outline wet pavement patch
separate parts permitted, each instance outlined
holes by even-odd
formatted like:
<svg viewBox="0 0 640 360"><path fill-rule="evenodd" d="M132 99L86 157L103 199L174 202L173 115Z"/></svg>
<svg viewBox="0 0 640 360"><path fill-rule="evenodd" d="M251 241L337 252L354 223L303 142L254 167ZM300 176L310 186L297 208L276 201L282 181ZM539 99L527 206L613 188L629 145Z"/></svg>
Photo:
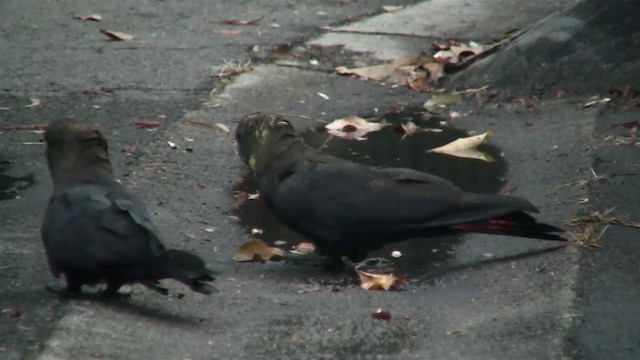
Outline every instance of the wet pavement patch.
<svg viewBox="0 0 640 360"><path fill-rule="evenodd" d="M34 184L34 177L32 173L21 176L12 176L4 174L9 170L10 162L5 160L0 159L0 201L14 199L18 196L20 192L30 187Z"/></svg>
<svg viewBox="0 0 640 360"><path fill-rule="evenodd" d="M424 111L420 109L410 109L402 112L386 114L383 118L392 125L367 134L364 141L346 140L331 136L325 131L309 130L303 131L302 136L309 145L326 153L367 165L387 167L404 167L426 172L448 179L465 191L485 193L494 193L499 191L504 184L507 165L499 148L490 144L481 144L477 149L493 157L496 161L491 162L426 152L432 149L469 135L465 130L447 126L441 126L441 119L433 118L423 121ZM378 256L391 259L396 263L397 269L413 276L430 274L438 271L453 256L456 246L461 240L461 235L426 239L412 239L388 245L379 250L369 252L369 258ZM261 200L250 200L237 202L235 213L239 218L241 225L245 226L253 237L258 237L273 246L287 242L280 247L287 249L301 242L309 242L304 237L290 230L273 215ZM410 122L426 128L442 129L442 132L420 132L404 137L399 124ZM251 174L246 174L241 184L237 185L234 190L238 192L245 192L250 195L258 192L256 183ZM394 251L398 251L403 255L395 260L390 254Z"/></svg>

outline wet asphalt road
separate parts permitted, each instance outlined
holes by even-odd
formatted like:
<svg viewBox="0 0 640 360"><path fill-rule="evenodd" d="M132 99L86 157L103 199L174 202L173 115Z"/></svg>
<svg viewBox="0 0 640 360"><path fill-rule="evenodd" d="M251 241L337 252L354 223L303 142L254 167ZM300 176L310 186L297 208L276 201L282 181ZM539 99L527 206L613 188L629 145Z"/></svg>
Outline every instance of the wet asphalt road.
<svg viewBox="0 0 640 360"><path fill-rule="evenodd" d="M247 171L236 157L231 133L198 124L222 123L233 129L240 116L262 109L329 120L349 114L370 115L397 108L397 103L420 104L430 96L399 87L336 76L307 66L303 68L270 65L269 50L283 43L301 44L319 33L318 27L379 12L383 2L313 3L270 2L266 4L155 1L108 3L50 3L11 1L0 4L0 91L0 123L13 125L42 124L60 117L87 118L102 125L120 178L146 200L166 243L198 253L224 274L218 279L219 294L209 297L187 293L183 299L165 299L136 287L131 301L111 303L79 300L64 304L43 291L44 284L51 282L37 234L43 208L51 189L38 133L7 131L0 134L0 190L9 185L12 199L0 201L0 354L7 358L67 359L71 357L128 359L299 358L498 359L601 358L602 353L632 359L639 345L635 337L625 335L634 327L637 293L628 287L628 269L633 266L636 234L630 229L611 229L602 240L623 237L626 248L608 247L596 253L570 248L529 256L522 255L548 247L549 243L471 235L444 245L448 253L426 264L421 256L405 259L414 277L402 293L371 293L358 289L352 273L333 275L311 268L271 264L238 264L231 262L235 248L250 236L248 227L234 221L234 182ZM477 191L494 191L503 185L518 187L517 193L531 199L543 212L540 218L557 224L579 212L619 205L635 187L636 175L620 176L596 189L557 186L588 177L591 165L598 173L633 173L636 148L600 147L603 136L592 137L610 131L607 124L625 121L630 115L582 108L580 99L541 101L532 112L517 102L463 103L461 110L474 110L474 115L455 120L454 129L496 132L490 143L500 161L493 170L446 163L435 171ZM418 137L403 142L393 135L361 144L356 152L370 154L356 160L378 165L390 164L396 155L403 165L425 170L434 165L415 153L429 147ZM257 69L226 83L210 76L211 68L228 60L243 63L252 59ZM313 50L321 64L364 59L349 52ZM97 32L98 27L136 34L136 42L111 43ZM259 26L229 27L214 22L225 18L256 18L264 14ZM415 241L397 245L404 252L437 249L443 244L427 245ZM101 24L73 20L74 14L99 13L105 18ZM135 128L134 117L163 123L154 131ZM390 323L369 318L378 307L392 311ZM348 144L335 143L328 150L350 157ZM25 108L32 97L42 100L41 107ZM631 214L635 209L630 201L618 211ZM616 278L609 277L610 263L615 263ZM295 124L303 131L309 124L302 119ZM240 35L229 35L219 30L241 30ZM167 140L178 144L177 151L167 147ZM185 290L170 284L174 293Z"/></svg>

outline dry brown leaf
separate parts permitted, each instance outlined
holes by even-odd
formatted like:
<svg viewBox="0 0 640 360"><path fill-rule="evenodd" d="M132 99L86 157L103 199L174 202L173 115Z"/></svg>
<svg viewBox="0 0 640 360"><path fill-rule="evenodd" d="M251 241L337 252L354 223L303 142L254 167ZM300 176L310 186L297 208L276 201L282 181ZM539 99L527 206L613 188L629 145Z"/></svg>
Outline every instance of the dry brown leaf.
<svg viewBox="0 0 640 360"><path fill-rule="evenodd" d="M372 80L383 81L393 74L396 69L403 66L410 65L416 62L415 56L410 58L405 58L396 60L390 63L350 69L342 66L335 68L336 72L343 75L355 75L365 80Z"/></svg>
<svg viewBox="0 0 640 360"><path fill-rule="evenodd" d="M410 75L408 76L406 81L409 88L413 90L422 92L427 90L431 88L428 81L425 73L418 71L412 71Z"/></svg>
<svg viewBox="0 0 640 360"><path fill-rule="evenodd" d="M242 244L239 248L238 248L234 257L234 261L239 262L264 261L277 261L281 260L284 254L284 250L274 247L270 247L263 241L257 238L253 238Z"/></svg>
<svg viewBox="0 0 640 360"><path fill-rule="evenodd" d="M394 275L393 273L383 272L371 272L355 268L359 277L361 289L370 290L397 290L406 280L406 275Z"/></svg>
<svg viewBox="0 0 640 360"><path fill-rule="evenodd" d="M422 65L422 67L428 71L431 81L434 83L438 82L441 78L445 76L444 69L444 65L440 63L434 62L428 62Z"/></svg>
<svg viewBox="0 0 640 360"><path fill-rule="evenodd" d="M155 128L161 125L162 124L158 121L150 121L137 118L134 118L134 125L139 128L144 129L150 129Z"/></svg>
<svg viewBox="0 0 640 360"><path fill-rule="evenodd" d="M360 117L353 115L340 118L335 120L329 124L328 123L325 127L330 134L347 140L365 140L364 136L368 133L381 130L384 127L390 125L384 122L370 122Z"/></svg>
<svg viewBox="0 0 640 360"><path fill-rule="evenodd" d="M457 139L445 145L427 151L430 152L440 153L463 158L477 159L489 162L495 162L495 159L489 155L478 150L475 148L484 141L486 137L491 136L492 132L488 131L483 134Z"/></svg>
<svg viewBox="0 0 640 360"><path fill-rule="evenodd" d="M121 32L105 30L103 29L99 29L100 33L104 34L112 40L115 41L129 41L134 39L134 35L129 34Z"/></svg>
<svg viewBox="0 0 640 360"><path fill-rule="evenodd" d="M260 16L260 17L252 19L244 20L233 18L221 20L220 19L219 23L230 25L257 25L261 19L262 20L264 17L264 15Z"/></svg>
<svg viewBox="0 0 640 360"><path fill-rule="evenodd" d="M301 242L292 250L290 252L295 254L302 255L307 255L315 251L315 246L313 243L307 242Z"/></svg>

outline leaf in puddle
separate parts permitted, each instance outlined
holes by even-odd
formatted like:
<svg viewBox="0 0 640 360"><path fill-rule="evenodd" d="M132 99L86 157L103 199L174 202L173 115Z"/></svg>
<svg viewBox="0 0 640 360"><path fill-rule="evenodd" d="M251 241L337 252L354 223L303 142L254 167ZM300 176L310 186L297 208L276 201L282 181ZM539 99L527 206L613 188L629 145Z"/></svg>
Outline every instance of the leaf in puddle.
<svg viewBox="0 0 640 360"><path fill-rule="evenodd" d="M243 20L235 18L220 20L219 23L230 25L257 25L264 17L264 15L261 16L253 19Z"/></svg>
<svg viewBox="0 0 640 360"><path fill-rule="evenodd" d="M337 67L334 69L338 74L347 75L355 75L365 80L373 80L382 81L388 79L399 67L410 65L416 62L416 57L410 57L396 60L390 63L350 69L343 66Z"/></svg>
<svg viewBox="0 0 640 360"><path fill-rule="evenodd" d="M274 247L270 247L263 241L256 238L252 238L240 246L237 250L234 256L234 261L239 262L266 261L277 261L281 260L284 254L284 250Z"/></svg>
<svg viewBox="0 0 640 360"><path fill-rule="evenodd" d="M491 136L492 132L488 131L483 134L457 139L445 145L429 150L427 152L432 152L445 154L457 157L482 160L488 162L495 162L496 160L491 156L476 149L476 147L482 143L485 139L487 137Z"/></svg>
<svg viewBox="0 0 640 360"><path fill-rule="evenodd" d="M129 34L121 32L99 29L100 33L104 34L105 35L110 39L114 41L129 41L134 39L134 35Z"/></svg>
<svg viewBox="0 0 640 360"><path fill-rule="evenodd" d="M434 95L428 100L423 105L425 109L432 111L439 107L444 107L448 105L461 103L462 97L460 93L449 93L451 94Z"/></svg>
<svg viewBox="0 0 640 360"><path fill-rule="evenodd" d="M417 125L414 122L410 121L406 122L408 123L401 123L400 125L402 129L405 133L401 139L401 140L408 136L412 135L419 132L442 132L442 129L424 128Z"/></svg>
<svg viewBox="0 0 640 360"><path fill-rule="evenodd" d="M293 249L289 252L300 255L307 255L315 251L315 246L313 243L307 242L301 242Z"/></svg>
<svg viewBox="0 0 640 360"><path fill-rule="evenodd" d="M360 283L360 287L366 290L383 290L387 291L392 290L398 290L402 284L406 281L406 275L396 275L390 272L372 272L366 271L356 268L356 271L359 277Z"/></svg>
<svg viewBox="0 0 640 360"><path fill-rule="evenodd" d="M364 136L371 132L378 131L389 124L383 121L381 122L371 122L354 115L341 118L335 120L329 124L328 123L325 127L330 134L347 140L365 140Z"/></svg>

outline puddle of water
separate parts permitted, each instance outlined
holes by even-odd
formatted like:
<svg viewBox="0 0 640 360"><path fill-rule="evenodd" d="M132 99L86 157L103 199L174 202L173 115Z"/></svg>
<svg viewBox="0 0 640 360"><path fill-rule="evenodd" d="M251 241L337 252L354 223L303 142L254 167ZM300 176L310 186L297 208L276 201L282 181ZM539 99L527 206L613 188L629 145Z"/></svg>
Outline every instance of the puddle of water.
<svg viewBox="0 0 640 360"><path fill-rule="evenodd" d="M481 144L478 149L492 156L497 162L491 163L478 160L453 157L448 155L425 152L431 149L468 135L464 130L448 127L440 127L438 119L422 120L422 111L416 109L386 115L385 119L392 123L411 121L423 127L443 129L441 133L427 132L416 133L401 140L403 134L393 130L396 126L386 127L379 131L367 134L367 141L344 140L335 137L327 142L329 134L310 131L305 131L302 135L306 142L317 149L325 144L321 151L329 154L367 165L393 167L404 167L426 172L448 179L465 191L493 193L499 191L503 184L506 171L506 164L499 149L493 145ZM457 244L462 240L459 235L426 239L412 239L388 245L379 250L370 252L369 257L383 256L390 259L391 251L398 250L404 255L398 259L393 259L399 270L414 275L430 273L447 262L453 255ZM241 220L241 224L250 229L262 229L262 234L256 236L271 244L279 240L291 245L308 240L284 226L266 207L262 201L247 200L236 210L236 214ZM247 174L243 183L234 190L252 193L257 192L257 186L252 176Z"/></svg>
<svg viewBox="0 0 640 360"><path fill-rule="evenodd" d="M34 179L33 174L30 174L22 176L13 176L5 175L9 168L10 162L5 160L0 160L0 201L14 199L18 196L19 192L28 188L34 184Z"/></svg>

